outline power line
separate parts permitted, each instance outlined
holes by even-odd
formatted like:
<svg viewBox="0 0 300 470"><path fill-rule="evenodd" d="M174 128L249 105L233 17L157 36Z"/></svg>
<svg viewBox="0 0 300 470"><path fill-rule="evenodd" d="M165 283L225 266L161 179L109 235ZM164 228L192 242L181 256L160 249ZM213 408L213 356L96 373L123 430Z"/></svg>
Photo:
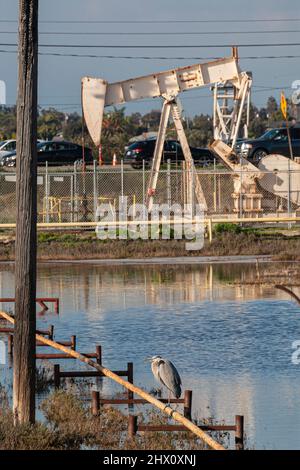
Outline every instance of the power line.
<svg viewBox="0 0 300 470"><path fill-rule="evenodd" d="M68 54L64 53L56 53L52 52L48 53L39 52L40 57L41 56L68 57L83 58L115 59L136 60L198 60L217 60L223 58L219 56L201 57L200 56L194 57L189 57L183 56L179 57L155 56L130 56L108 55L81 54L72 53ZM293 59L300 58L300 55L270 55L266 56L240 56L240 60L249 60L272 59ZM0 53L16 54L18 50L4 50L0 49Z"/></svg>
<svg viewBox="0 0 300 470"><path fill-rule="evenodd" d="M254 85L253 88L263 88L258 90L253 90L252 93L256 94L256 93L272 91L281 90L289 90L291 86L269 87L262 85ZM39 106L43 107L47 106L51 107L56 106L73 107L77 107L81 106L81 103L39 103ZM210 94L204 95L181 96L180 100L184 100L203 99L210 98L214 95ZM157 101L161 98L157 97L157 98L148 99L144 99L138 100L133 103L133 102L126 103L126 105L130 104L139 103L152 102ZM6 106L15 106L15 104L6 104ZM120 105L124 105L121 102Z"/></svg>
<svg viewBox="0 0 300 470"><path fill-rule="evenodd" d="M243 34L267 34L296 33L300 33L299 29L295 30L265 30L233 31L199 31L173 32L153 32L155 31L147 32L89 32L65 32L47 31L49 32L41 31L40 30L39 35L54 35L87 36L132 36L166 36L171 35L175 36L184 35L220 35ZM17 34L17 31L0 31L0 34Z"/></svg>
<svg viewBox="0 0 300 470"><path fill-rule="evenodd" d="M241 48L244 47L287 47L300 46L300 42L294 42L292 43L266 43L234 44L226 44L194 45L129 45L99 45L91 44L93 45L73 44L40 44L39 47L42 48L78 48L94 48L92 49L98 48L129 49L178 49L182 48L187 49L191 48L195 49L212 48L230 48L234 45ZM0 43L0 46L9 47L17 47L17 43Z"/></svg>
<svg viewBox="0 0 300 470"><path fill-rule="evenodd" d="M193 23L195 24L200 23L258 23L262 22L265 23L288 22L299 22L300 18L261 18L257 19L220 19L184 20L177 20L173 19L159 20L154 19L150 20L40 20L39 23L48 24L173 24L184 23L188 24ZM0 23L17 23L19 20L10 19L6 20L1 18Z"/></svg>

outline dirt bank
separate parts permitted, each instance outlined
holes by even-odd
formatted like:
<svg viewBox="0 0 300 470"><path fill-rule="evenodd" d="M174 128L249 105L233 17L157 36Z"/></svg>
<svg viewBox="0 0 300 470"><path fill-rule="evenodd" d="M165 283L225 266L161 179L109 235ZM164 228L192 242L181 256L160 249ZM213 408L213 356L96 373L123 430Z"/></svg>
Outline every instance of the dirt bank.
<svg viewBox="0 0 300 470"><path fill-rule="evenodd" d="M39 233L38 250L38 257L40 261L57 260L109 260L134 259L141 260L152 258L179 258L212 257L249 256L253 257L260 256L267 256L275 260L300 261L300 234L269 231L255 231L251 230L236 233L229 231L215 233L211 244L206 238L203 250L186 251L186 240L108 240L102 241L97 239L94 233L90 232L82 233ZM0 261L9 261L14 259L14 236L2 235L0 239Z"/></svg>

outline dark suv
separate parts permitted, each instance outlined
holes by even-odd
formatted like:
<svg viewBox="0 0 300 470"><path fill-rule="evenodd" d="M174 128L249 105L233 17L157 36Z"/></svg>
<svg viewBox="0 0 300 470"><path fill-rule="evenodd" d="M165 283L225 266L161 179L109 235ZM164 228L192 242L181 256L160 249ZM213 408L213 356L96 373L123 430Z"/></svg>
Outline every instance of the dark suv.
<svg viewBox="0 0 300 470"><path fill-rule="evenodd" d="M290 153L288 141L287 128L276 128L268 131L259 138L251 140L245 140L236 144L236 152L254 163L258 163L263 157L269 154L280 154L289 157ZM300 127L290 127L290 132L293 151L294 156L300 156Z"/></svg>
<svg viewBox="0 0 300 470"><path fill-rule="evenodd" d="M134 169L138 169L142 167L144 159L146 167L150 167L153 157L156 141L155 139L148 139L150 140L138 141L130 145L127 149L124 156L124 163L130 163ZM173 163L180 162L184 160L183 152L180 143L175 140L165 140L162 160L163 164L169 160ZM206 149L190 147L191 153L195 163L204 167L214 162L214 157L210 150Z"/></svg>
<svg viewBox="0 0 300 470"><path fill-rule="evenodd" d="M37 144L37 161L38 165L44 165L47 163L53 166L68 165L81 162L83 157L82 154L82 146L70 142L62 141L47 141ZM3 157L1 162L2 166L8 166L12 167L16 165L16 152L11 152L11 153ZM85 148L85 163L89 164L93 163L93 159L92 150L89 148Z"/></svg>

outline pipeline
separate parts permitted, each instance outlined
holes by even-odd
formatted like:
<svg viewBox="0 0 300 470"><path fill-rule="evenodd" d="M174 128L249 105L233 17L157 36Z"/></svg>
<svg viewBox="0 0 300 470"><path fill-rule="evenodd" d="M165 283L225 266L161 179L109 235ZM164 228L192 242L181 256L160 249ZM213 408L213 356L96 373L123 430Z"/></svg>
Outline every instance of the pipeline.
<svg viewBox="0 0 300 470"><path fill-rule="evenodd" d="M299 305L300 303L300 298L290 289L283 285L275 285L275 288L278 289L279 289L287 293L293 297L297 302Z"/></svg>
<svg viewBox="0 0 300 470"><path fill-rule="evenodd" d="M40 342L48 346L61 351L80 361L85 363L101 372L106 376L132 392L138 395L170 417L181 424L197 436L212 449L217 450L225 450L225 448L206 433L200 428L171 407L163 403L140 388L128 382L117 375L110 370L95 362L91 359L86 357L78 352L69 348L59 344L36 333L36 339ZM5 312L0 311L0 316L2 317L12 324L16 323L13 318Z"/></svg>

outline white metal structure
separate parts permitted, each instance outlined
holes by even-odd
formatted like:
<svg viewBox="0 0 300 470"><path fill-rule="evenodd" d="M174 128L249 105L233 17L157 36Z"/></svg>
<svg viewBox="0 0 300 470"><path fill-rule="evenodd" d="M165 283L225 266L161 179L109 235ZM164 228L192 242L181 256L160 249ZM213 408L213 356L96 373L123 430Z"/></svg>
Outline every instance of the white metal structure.
<svg viewBox="0 0 300 470"><path fill-rule="evenodd" d="M272 155L268 155L262 158L258 166L263 175L260 179L260 186L267 191L279 197L277 198L288 200L298 206L300 206L300 181L299 177L300 171L300 167L299 163L284 156L274 154Z"/></svg>
<svg viewBox="0 0 300 470"><path fill-rule="evenodd" d="M4 81L0 80L0 105L5 105L6 103L6 85Z"/></svg>
<svg viewBox="0 0 300 470"><path fill-rule="evenodd" d="M248 72L242 74L241 86L238 89L233 82L229 81L222 83L216 83L213 87L213 122L214 140L221 140L229 144L233 147L237 140L243 113L245 110L245 117L246 117L243 128L243 137L248 139L248 133L250 109L251 90L252 80L252 74Z"/></svg>
<svg viewBox="0 0 300 470"><path fill-rule="evenodd" d="M246 159L241 156L237 156L234 152L232 148L220 140L216 140L210 147L222 160L228 168L232 170L234 174L234 191L232 195L234 202L234 209L236 213L240 212L254 214L262 211L261 206L262 195L257 190L257 181L264 175L258 168Z"/></svg>
<svg viewBox="0 0 300 470"><path fill-rule="evenodd" d="M194 188L198 202L206 207L205 198L199 181L194 171L194 165L189 146L183 128L176 98L178 94L196 88L230 81L240 93L241 100L245 99L245 84L249 78L246 73L240 71L236 57L230 57L209 62L188 66L110 84L102 79L87 77L82 78L82 100L84 116L90 135L96 146L100 145L104 107L140 99L161 97L163 101L162 113L154 155L148 191L147 207L151 210L155 193L168 120L171 113L182 148L186 162L186 166L189 176L189 198L190 202Z"/></svg>

